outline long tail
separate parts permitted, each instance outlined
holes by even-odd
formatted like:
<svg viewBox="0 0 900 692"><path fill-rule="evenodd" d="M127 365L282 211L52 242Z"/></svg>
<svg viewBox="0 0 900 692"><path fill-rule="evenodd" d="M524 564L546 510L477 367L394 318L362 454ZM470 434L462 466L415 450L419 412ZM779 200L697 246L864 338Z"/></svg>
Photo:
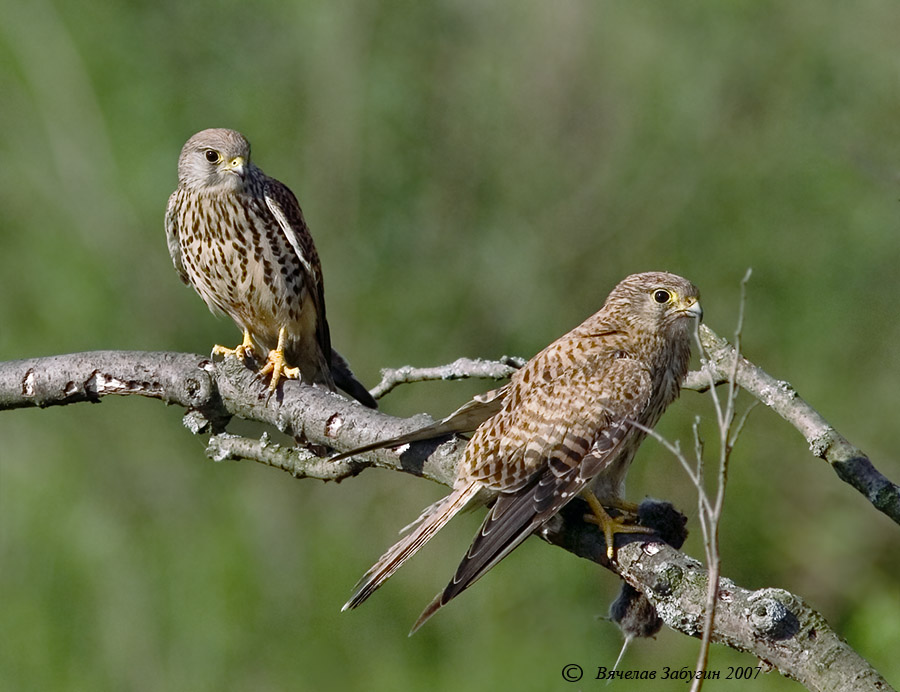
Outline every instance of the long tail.
<svg viewBox="0 0 900 692"><path fill-rule="evenodd" d="M347 361L336 351L332 350L332 354L330 371L335 385L364 405L373 409L377 409L377 403L363 384L358 381L352 372Z"/></svg>
<svg viewBox="0 0 900 692"><path fill-rule="evenodd" d="M509 386L504 386L477 396L443 419L403 435L378 441L346 451L331 457L331 461L337 461L367 452L388 447L394 447L419 441L428 440L456 433L471 433L483 422L500 411ZM336 378L335 382L340 386Z"/></svg>
<svg viewBox="0 0 900 692"><path fill-rule="evenodd" d="M361 604L370 596L464 507L478 493L480 486L474 482L464 487L456 489L437 505L418 525L413 532L404 537L388 550L357 584L351 597L342 607L342 611L354 608Z"/></svg>

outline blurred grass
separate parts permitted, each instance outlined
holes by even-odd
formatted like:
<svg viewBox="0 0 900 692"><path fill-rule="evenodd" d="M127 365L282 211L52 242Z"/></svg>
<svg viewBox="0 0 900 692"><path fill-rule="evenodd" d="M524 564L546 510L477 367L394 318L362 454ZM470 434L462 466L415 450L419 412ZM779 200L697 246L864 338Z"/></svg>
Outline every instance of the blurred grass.
<svg viewBox="0 0 900 692"><path fill-rule="evenodd" d="M893 1L649 3L507 1L223 3L0 1L0 277L0 359L99 348L167 349L200 352L240 336L176 279L165 249L161 223L179 149L189 134L209 126L235 127L251 138L257 163L297 192L323 258L333 340L368 383L387 365L440 363L467 356L529 355L597 309L612 284L631 271L669 268L701 286L708 324L725 335L733 328L741 275L753 266L744 342L749 357L792 384L890 476L897 480L900 256L898 217L900 102L896 40L900 9ZM337 613L352 584L406 522L442 491L415 480L373 473L335 487L295 481L261 466L209 463L174 411L150 402L120 400L93 407L3 413L0 424L0 689L428 689L564 689L562 665L610 666L621 642L614 627L597 619L619 588L612 576L530 541L413 639L404 636L421 608L449 576L479 520L463 518L357 613ZM723 533L724 573L747 587L779 586L802 594L895 685L898 680L900 542L896 528L808 453L802 440L767 410L755 412L734 456ZM649 442L629 476L629 496L666 496L693 515L694 494L673 460ZM382 406L391 413L447 412L487 383L443 383L400 388ZM693 665L697 643L667 630L655 641L634 643L624 667L659 670ZM686 438L693 415L711 415L708 400L688 392L660 425L668 436ZM715 648L712 668L752 664L750 657ZM798 689L773 674L757 681L752 689Z"/></svg>

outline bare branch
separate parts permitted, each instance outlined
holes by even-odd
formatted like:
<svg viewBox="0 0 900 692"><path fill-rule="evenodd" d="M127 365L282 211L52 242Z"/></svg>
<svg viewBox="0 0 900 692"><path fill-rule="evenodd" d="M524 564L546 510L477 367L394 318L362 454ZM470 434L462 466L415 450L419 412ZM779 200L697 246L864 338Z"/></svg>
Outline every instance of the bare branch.
<svg viewBox="0 0 900 692"><path fill-rule="evenodd" d="M260 389L249 374L237 388L219 387L221 380L208 358L196 355L156 352L99 351L0 363L0 410L29 406L62 405L84 401L96 402L110 394L148 396L201 412L202 421L193 420L192 431L203 432L208 424L220 431L231 415L268 422L281 429L287 424L287 412L280 406L267 407L263 400L247 403L247 386L253 391ZM829 462L840 478L857 489L877 508L900 525L900 488L881 474L864 453L842 436L786 382L777 380L742 356L736 362L734 348L705 325L700 325L700 336L708 357L701 370L688 373L683 388L705 391L713 384L727 383L729 371L737 365L736 383L792 424L806 439L813 454ZM371 417L355 409L352 424L339 435L328 437L324 443L343 451L408 432L432 421L426 415L404 421L370 411ZM504 368L514 368L522 359L504 358L496 362L461 359L450 365L424 369L400 368L384 380L373 392L388 391L401 382L426 379L428 374L445 379L472 376L498 378ZM372 452L372 464L392 466L396 457L389 452ZM445 474L434 474L420 458L420 474L439 481ZM295 415L315 414L309 406L293 405ZM345 400L327 392L319 392L325 396L346 406ZM221 401L222 391L232 391L229 403ZM286 392L293 390L295 383L287 383ZM324 433L325 421L316 421Z"/></svg>
<svg viewBox="0 0 900 692"><path fill-rule="evenodd" d="M286 447L271 441L266 433L258 440L227 433L219 433L211 436L207 444L206 455L214 461L235 460L252 460L288 472L295 478L312 478L329 481L339 481L359 474L367 465L354 459L333 462L328 457L320 456L303 447Z"/></svg>
<svg viewBox="0 0 900 692"><path fill-rule="evenodd" d="M516 370L524 365L526 360L518 357L504 356L497 361L477 359L461 358L447 365L419 368L408 366L392 369L381 369L382 380L370 391L374 398L379 399L401 384L435 380L449 380L475 378L499 380L508 378Z"/></svg>
<svg viewBox="0 0 900 692"><path fill-rule="evenodd" d="M784 675L817 692L835 690L850 692L892 689L880 674L876 671L830 628L825 619L798 596L780 589L748 590L723 577L720 582L712 641L752 654ZM619 575L647 596L667 626L690 636L701 637L709 579L706 568L697 561L666 544L631 535L617 537L617 566ZM579 520L584 507L579 500L563 510L564 522L550 522L541 537L602 565L605 561L605 543L601 535Z"/></svg>
<svg viewBox="0 0 900 692"><path fill-rule="evenodd" d="M707 391L711 388L727 382L727 376L722 373L715 367L708 363L703 363L700 369L688 372L683 381L681 386L682 390L690 390L702 393Z"/></svg>
<svg viewBox="0 0 900 692"><path fill-rule="evenodd" d="M329 421L316 418L319 402L305 404L305 397L293 397L296 383L287 383L285 390L286 401L267 403L246 394L261 389L250 373L238 364L232 364L235 384L221 374L228 361L215 367L208 358L196 355L159 352L99 351L0 363L0 410L29 406L62 405L84 401L95 402L110 394L147 396L180 405L198 413L189 422L193 432L221 431L232 415L269 423L282 430L297 428L298 439L315 428L323 438L319 442L343 451L408 432L432 421L426 416L403 420L353 408L351 417L344 416L350 404L339 396L313 388L316 394L340 409L325 435ZM804 435L813 454L829 462L840 478L857 489L877 508L900 525L900 488L880 473L864 453L842 436L786 382L777 380L742 356L736 360L733 346L701 324L700 336L708 358L700 371L690 372L683 386L701 391L728 381L728 373L736 366L736 383L784 418ZM516 359L505 358L498 362L459 360L448 366L422 369L400 368L408 374L386 376L386 381L412 381L424 379L427 373L444 378L474 376L498 377L503 368L515 368ZM449 463L445 455L438 462L419 454L410 471L441 482L453 477L434 467ZM369 465L397 466L396 456L387 450L368 454Z"/></svg>
<svg viewBox="0 0 900 692"><path fill-rule="evenodd" d="M307 416L315 416L315 406L296 403L267 406L263 399L248 402L247 392L260 389L249 374L234 386L218 375L222 366L214 367L209 359L197 355L156 352L98 351L0 363L0 410L29 406L61 405L84 401L96 402L109 394L146 396L177 404L201 413L191 423L193 432L205 431L207 424L219 432L232 414L269 423L283 430L292 429L291 418L301 421L297 437L303 437L306 427L318 427L325 443L341 451L401 434L425 425L432 419L424 416L403 421L371 411L369 416L355 409L348 428L335 435L335 427L344 420L340 411L325 436L327 420L307 421ZM777 380L743 357L735 359L735 349L706 326L700 326L700 336L708 357L701 371L689 373L684 386L700 390L728 381L728 373L735 368L736 383L776 412L801 432L815 455L828 461L840 478L860 491L875 507L900 524L900 488L881 474L863 453L840 434L786 382ZM448 366L424 369L402 368L396 371L407 375L386 375L386 381L413 381L429 375L445 378L473 376L499 377L504 368L514 368L516 360L506 357L498 362L459 360ZM372 464L391 466L395 461L390 452L371 453ZM446 475L430 471L431 465L420 459L420 474L440 481ZM318 392L339 407L349 406L341 397L322 391ZM294 390L294 383L287 383L284 394ZM235 363L239 375L249 372Z"/></svg>
<svg viewBox="0 0 900 692"><path fill-rule="evenodd" d="M0 363L0 410L34 406L42 407L88 401L95 402L108 395L137 395L155 398L190 409L204 409L210 406L216 407L216 388L208 359L197 355L163 352L94 351Z"/></svg>
<svg viewBox="0 0 900 692"><path fill-rule="evenodd" d="M80 401L98 402L110 394L148 396L190 409L184 421L193 432L212 431L209 454L215 459L244 458L287 470L295 476L335 480L354 475L369 466L378 466L425 477L450 486L465 442L458 438L421 443L393 450L379 450L332 468L314 453L284 449L265 440L257 441L221 435L230 416L264 422L305 443L345 450L417 429L431 421L426 415L403 420L368 409L322 388L287 381L277 397L267 400L266 389L253 373L233 358L218 362L192 354L101 351L0 363L0 409L68 404ZM756 655L811 689L868 689L879 683L884 690L890 689L873 669L830 630L824 619L796 597L781 591L750 592L722 579L712 640ZM696 637L701 631L708 577L697 561L667 546L631 535L621 536L616 571L649 598L669 626ZM736 373L738 383L821 443L812 448L836 464L860 463L857 455L839 456L852 447L786 387L741 358ZM542 538L610 569L603 535L582 520L584 509L574 502L542 531ZM716 379L729 369L729 345L704 327L701 334L710 357L709 371ZM815 664L824 659L838 662L824 670ZM834 682L834 676L850 675L852 680Z"/></svg>
<svg viewBox="0 0 900 692"><path fill-rule="evenodd" d="M736 349L706 326L700 325L700 335L708 360L703 366L717 383L725 382L731 369L736 368L735 378L738 385L774 411L799 431L807 441L812 454L829 462L840 478L858 490L879 510L900 525L900 487L881 474L862 451L853 445L836 430L785 381L776 379L742 356L736 358ZM692 378L692 382L700 382L699 378Z"/></svg>

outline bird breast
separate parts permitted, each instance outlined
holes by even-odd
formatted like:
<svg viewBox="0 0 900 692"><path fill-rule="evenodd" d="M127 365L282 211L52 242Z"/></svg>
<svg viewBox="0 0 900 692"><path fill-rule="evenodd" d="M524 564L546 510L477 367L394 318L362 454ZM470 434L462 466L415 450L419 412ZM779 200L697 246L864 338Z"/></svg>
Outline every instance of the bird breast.
<svg viewBox="0 0 900 692"><path fill-rule="evenodd" d="M210 308L227 314L238 324L249 331L259 345L267 349L274 349L277 344L278 331L283 325L289 333L305 333L303 321L313 317L315 310L303 310L308 297L301 262L261 198L248 195L208 195L198 196L186 215L186 231L180 235L185 268L192 284ZM219 224L213 224L210 219L220 219Z"/></svg>

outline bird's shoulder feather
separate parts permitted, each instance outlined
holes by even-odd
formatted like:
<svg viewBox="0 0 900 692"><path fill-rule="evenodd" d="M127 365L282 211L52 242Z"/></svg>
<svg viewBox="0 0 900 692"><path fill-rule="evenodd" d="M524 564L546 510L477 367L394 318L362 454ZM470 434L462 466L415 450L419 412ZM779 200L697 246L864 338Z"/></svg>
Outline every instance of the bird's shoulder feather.
<svg viewBox="0 0 900 692"><path fill-rule="evenodd" d="M304 281L309 294L315 303L317 319L316 332L317 338L326 363L331 362L331 348L330 335L325 312L324 286L320 261L297 198L287 186L273 178L266 177L263 192L266 204L291 247L302 265Z"/></svg>

